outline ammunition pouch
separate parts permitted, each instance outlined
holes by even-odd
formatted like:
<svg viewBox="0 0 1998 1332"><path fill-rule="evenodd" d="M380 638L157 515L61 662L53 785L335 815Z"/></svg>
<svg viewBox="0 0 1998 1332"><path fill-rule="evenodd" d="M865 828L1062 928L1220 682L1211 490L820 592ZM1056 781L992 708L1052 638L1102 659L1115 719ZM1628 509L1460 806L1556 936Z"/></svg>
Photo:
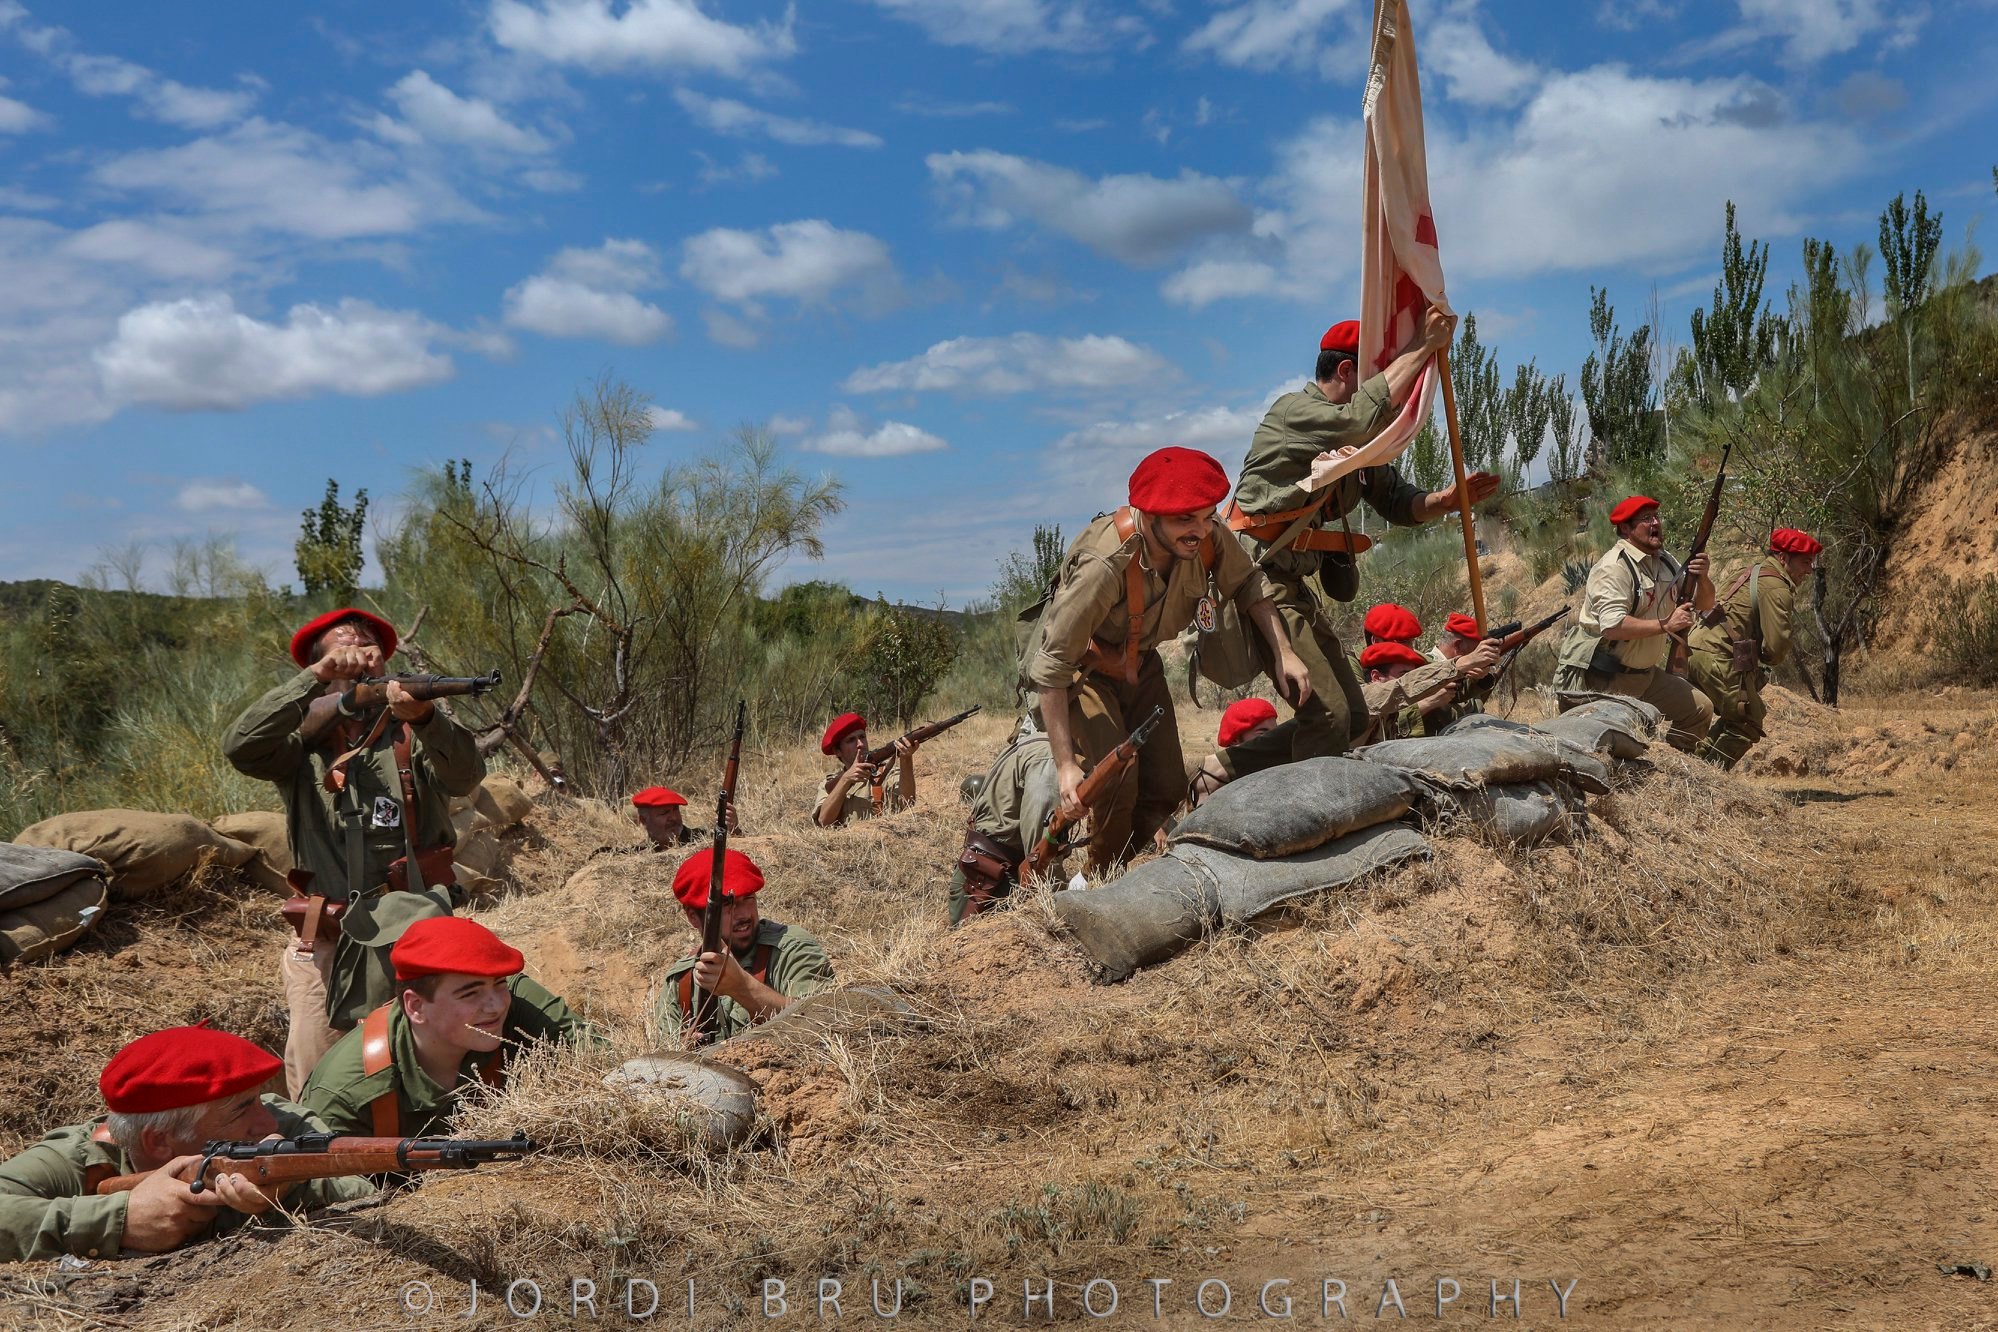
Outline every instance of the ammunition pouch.
<svg viewBox="0 0 1998 1332"><path fill-rule="evenodd" d="M1331 551L1321 556L1318 574L1320 586L1325 595L1334 601L1345 603L1354 601L1359 589L1359 573L1354 556L1346 551Z"/></svg>

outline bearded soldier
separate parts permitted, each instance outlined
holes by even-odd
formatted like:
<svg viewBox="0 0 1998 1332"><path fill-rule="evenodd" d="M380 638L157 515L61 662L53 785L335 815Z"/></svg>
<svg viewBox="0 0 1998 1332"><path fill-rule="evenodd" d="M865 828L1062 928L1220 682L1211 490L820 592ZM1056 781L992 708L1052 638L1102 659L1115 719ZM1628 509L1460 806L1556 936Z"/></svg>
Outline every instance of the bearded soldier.
<svg viewBox="0 0 1998 1332"><path fill-rule="evenodd" d="M1316 463L1330 462L1333 451L1366 444L1389 424L1414 387L1425 362L1450 344L1455 318L1431 308L1416 339L1378 375L1359 379L1357 321L1336 324L1323 336L1313 382L1276 400L1255 432L1227 519L1262 565L1283 623L1311 678L1310 697L1297 705L1293 755L1299 759L1341 753L1366 725L1366 705L1357 679L1337 639L1328 599L1349 600L1352 588L1339 586L1340 576L1353 579L1351 560L1372 543L1346 528L1346 515L1362 501L1392 525L1416 525L1459 508L1456 485L1427 493L1407 482L1391 464L1362 469L1332 481L1330 497L1304 489ZM1481 471L1465 478L1471 502L1480 502L1497 492L1499 478ZM1283 548L1271 550L1292 524L1318 505L1310 524Z"/></svg>
<svg viewBox="0 0 1998 1332"><path fill-rule="evenodd" d="M1809 575L1823 545L1806 532L1784 528L1771 533L1768 559L1750 565L1728 584L1716 608L1690 635L1689 671L1693 680L1712 701L1715 718L1698 752L1700 757L1729 769L1763 736L1766 707L1760 692L1769 668L1783 664L1792 647L1792 613L1795 587Z"/></svg>
<svg viewBox="0 0 1998 1332"><path fill-rule="evenodd" d="M1038 620L1020 663L1022 683L1031 693L1036 720L1049 737L1063 809L1079 818L1084 770L1098 764L1158 707L1165 715L1133 766L1091 805L1090 866L1099 874L1123 859L1131 846L1148 844L1184 797L1186 776L1172 702L1157 647L1200 618L1203 629L1216 622L1218 600L1229 598L1261 637L1271 677L1285 695L1307 703L1313 683L1271 601L1269 588L1235 539L1213 530L1214 506L1228 494L1228 479L1216 459L1195 450L1170 446L1146 456L1130 476L1127 507L1096 519L1071 546L1048 593L1026 616Z"/></svg>

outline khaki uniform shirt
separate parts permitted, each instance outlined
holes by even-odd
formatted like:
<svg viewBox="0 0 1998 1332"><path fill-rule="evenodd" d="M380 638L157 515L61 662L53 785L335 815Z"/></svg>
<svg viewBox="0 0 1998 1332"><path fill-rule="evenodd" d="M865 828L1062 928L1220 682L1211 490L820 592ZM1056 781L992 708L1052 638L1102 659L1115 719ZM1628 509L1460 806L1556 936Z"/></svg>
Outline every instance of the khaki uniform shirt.
<svg viewBox="0 0 1998 1332"><path fill-rule="evenodd" d="M862 779L849 787L840 810L839 817L834 826L840 826L849 821L873 817L875 813L870 785ZM888 769L883 786L883 812L892 812L901 806L900 783L900 756L892 756L886 761ZM822 796L830 794L842 773L834 773L827 776L822 785Z"/></svg>
<svg viewBox="0 0 1998 1332"><path fill-rule="evenodd" d="M119 1175L133 1173L132 1162L120 1146L95 1142L92 1135L106 1120L102 1118L57 1129L0 1166L0 1262L43 1260L67 1254L83 1258L112 1258L119 1255L131 1192L100 1196L86 1189L87 1171L103 1165ZM365 1178L352 1176L300 1182L279 1199L291 1211L316 1209L371 1194L375 1186ZM293 1137L327 1130L328 1126L302 1107L267 1094L261 1102L273 1112L281 1135ZM209 1235L233 1230L251 1218L228 1207L219 1209ZM267 1218L280 1221L283 1213L271 1212Z"/></svg>
<svg viewBox="0 0 1998 1332"><path fill-rule="evenodd" d="M754 966L757 951L767 944L774 949L764 983L788 999L800 999L819 992L833 980L833 969L821 942L806 930L764 919L748 951L735 954L736 960L746 971ZM698 951L675 962L666 972L659 996L657 1012L662 1035L669 1040L677 1039L690 1016L679 1004L679 977L692 969L698 960ZM725 1040L751 1027L749 1011L726 996L717 996L719 1040Z"/></svg>
<svg viewBox="0 0 1998 1332"><path fill-rule="evenodd" d="M1242 510L1252 515L1275 514L1309 506L1323 494L1302 489L1314 459L1326 452L1367 443L1389 424L1395 415L1384 376L1377 375L1361 383L1350 400L1342 405L1329 402L1315 382L1275 400L1254 434L1236 486L1235 499ZM1335 528L1362 500L1383 519L1395 525L1415 525L1414 505L1427 493L1406 481L1392 465L1383 465L1348 474L1333 484L1335 493L1321 508L1313 526ZM1295 580L1316 573L1322 555L1293 549L1271 557L1264 567ZM1251 559L1263 556L1266 543L1251 541Z"/></svg>
<svg viewBox="0 0 1998 1332"><path fill-rule="evenodd" d="M462 1086L481 1083L486 1069L503 1051L467 1054L452 1087L439 1086L421 1067L410 1026L399 1002L389 1017L391 1066L371 1075L363 1073L363 1032L358 1028L345 1034L314 1068L300 1095L305 1104L337 1134L373 1136L372 1104L379 1095L393 1092L398 1101L400 1136L431 1136L445 1133ZM597 1045L602 1042L565 1002L523 974L508 983L514 997L502 1029L506 1045L533 1039Z"/></svg>
<svg viewBox="0 0 1998 1332"><path fill-rule="evenodd" d="M969 820L972 827L1006 849L1016 863L1024 859L1032 842L1037 842L1060 804L1050 744L1046 735L1038 733L1016 740L995 760L977 797L971 803Z"/></svg>
<svg viewBox="0 0 1998 1332"><path fill-rule="evenodd" d="M1723 603L1724 619L1711 627L1695 626L1688 643L1692 649L1711 653L1724 660L1731 656L1730 640L1753 637L1759 623L1762 664L1771 668L1788 660L1793 640L1794 587L1782 562L1761 562L1755 582L1746 582ZM1752 596L1755 604L1753 622L1750 609Z"/></svg>
<svg viewBox="0 0 1998 1332"><path fill-rule="evenodd" d="M1682 570L1669 554L1648 555L1626 540L1619 539L1591 569L1575 627L1565 637L1559 664L1585 669L1603 633L1633 615L1641 619L1662 620L1669 617L1676 604L1673 587ZM1667 636L1661 634L1605 643L1626 670L1652 669L1665 663L1672 643Z"/></svg>
<svg viewBox="0 0 1998 1332"><path fill-rule="evenodd" d="M1454 707L1424 715L1416 703L1440 686L1459 678L1454 663L1443 660L1413 668L1397 679L1362 684L1362 693L1371 714L1376 715L1398 697L1408 700L1395 716L1395 734L1402 738L1437 734L1459 715ZM1355 666L1356 679L1364 677Z"/></svg>
<svg viewBox="0 0 1998 1332"><path fill-rule="evenodd" d="M1030 688L1070 688L1083 674L1081 663L1092 637L1105 652L1121 656L1127 638L1126 571L1134 560L1149 559L1142 532L1123 542L1117 535L1113 514L1096 518L1068 550L1055 588L1027 639L1020 669L1022 678ZM1142 565L1145 600L1139 651L1154 649L1193 623L1198 603L1209 589L1201 560L1174 560L1165 576ZM1218 522L1211 536L1217 553L1214 582L1219 597L1232 599L1247 620L1248 607L1271 596L1270 588L1239 543Z"/></svg>

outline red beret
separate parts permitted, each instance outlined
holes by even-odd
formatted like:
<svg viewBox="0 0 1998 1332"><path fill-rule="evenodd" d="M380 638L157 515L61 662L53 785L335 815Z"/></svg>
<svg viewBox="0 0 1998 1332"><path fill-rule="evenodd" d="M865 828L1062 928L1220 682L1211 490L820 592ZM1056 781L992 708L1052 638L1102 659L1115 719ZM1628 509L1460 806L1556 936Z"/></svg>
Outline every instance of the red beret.
<svg viewBox="0 0 1998 1332"><path fill-rule="evenodd" d="M316 638L327 630L344 621L358 620L371 627L378 639L385 659L393 654L400 640L395 627L380 617L355 608L340 608L320 615L299 628L292 637L290 645L290 656L301 667L312 665L313 661L307 657Z"/></svg>
<svg viewBox="0 0 1998 1332"><path fill-rule="evenodd" d="M1796 529L1783 528L1773 531L1770 541L1770 549L1774 552L1784 554L1815 555L1823 551L1822 543L1807 533Z"/></svg>
<svg viewBox="0 0 1998 1332"><path fill-rule="evenodd" d="M1277 713L1272 703L1260 698L1251 698L1238 701L1225 710L1220 724L1217 741L1224 748L1235 744L1257 725L1276 719Z"/></svg>
<svg viewBox="0 0 1998 1332"><path fill-rule="evenodd" d="M673 892L682 905L695 910L704 910L708 903L713 853L712 848L704 848L691 856L678 867L673 880ZM741 852L728 848L724 853L722 890L725 898L736 899L752 896L764 886L764 876L755 863Z"/></svg>
<svg viewBox="0 0 1998 1332"><path fill-rule="evenodd" d="M1360 331L1360 324L1352 319L1333 324L1321 338L1320 351L1335 351L1357 356Z"/></svg>
<svg viewBox="0 0 1998 1332"><path fill-rule="evenodd" d="M396 979L406 981L433 974L461 974L485 977L508 977L524 971L524 958L520 951L503 942L486 926L464 917L436 916L412 923L389 952Z"/></svg>
<svg viewBox="0 0 1998 1332"><path fill-rule="evenodd" d="M1389 641L1371 644L1362 650L1359 659L1363 670L1381 669L1400 664L1418 666L1426 664L1428 660L1422 653L1403 643Z"/></svg>
<svg viewBox="0 0 1998 1332"><path fill-rule="evenodd" d="M1400 641L1411 641L1421 636L1422 627L1418 618L1404 607L1390 602L1373 606L1366 615L1363 624L1364 631L1377 639Z"/></svg>
<svg viewBox="0 0 1998 1332"><path fill-rule="evenodd" d="M822 753L829 756L835 754L838 746L845 737L856 729L865 729L867 723L862 715L852 712L847 712L833 719L823 734L821 744Z"/></svg>
<svg viewBox="0 0 1998 1332"><path fill-rule="evenodd" d="M1205 452L1171 445L1147 455L1129 477L1128 504L1152 514L1182 514L1198 512L1214 506L1227 496L1231 486L1220 463Z"/></svg>
<svg viewBox="0 0 1998 1332"><path fill-rule="evenodd" d="M1484 637L1475 618L1469 615L1452 612L1446 618L1445 631L1450 634L1473 640L1480 640Z"/></svg>
<svg viewBox="0 0 1998 1332"><path fill-rule="evenodd" d="M683 806L688 803L685 797L670 789L660 786L650 786L632 795L631 802L635 807L670 807Z"/></svg>
<svg viewBox="0 0 1998 1332"><path fill-rule="evenodd" d="M113 1056L100 1074L99 1087L108 1108L117 1113L142 1114L197 1106L258 1087L284 1068L281 1060L239 1036L211 1029L204 1023L168 1029L136 1039Z"/></svg>
<svg viewBox="0 0 1998 1332"><path fill-rule="evenodd" d="M1645 509L1658 507L1658 500L1640 495L1632 495L1619 502L1610 512L1609 517L1613 524L1620 525L1631 520Z"/></svg>

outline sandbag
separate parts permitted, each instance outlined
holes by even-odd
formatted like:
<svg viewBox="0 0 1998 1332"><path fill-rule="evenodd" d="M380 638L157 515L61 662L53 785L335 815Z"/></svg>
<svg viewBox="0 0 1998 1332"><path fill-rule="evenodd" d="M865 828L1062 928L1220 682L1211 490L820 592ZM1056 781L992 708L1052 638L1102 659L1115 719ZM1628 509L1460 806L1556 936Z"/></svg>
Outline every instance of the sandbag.
<svg viewBox="0 0 1998 1332"><path fill-rule="evenodd" d="M1444 791L1438 808L1447 831L1466 830L1488 845L1521 850L1551 840L1566 840L1586 814L1585 803L1577 793L1558 782L1538 781L1527 783Z"/></svg>
<svg viewBox="0 0 1998 1332"><path fill-rule="evenodd" d="M209 825L223 835L252 846L256 852L241 868L242 873L260 886L288 896L291 891L286 875L294 866L284 815L274 811L253 811L220 816Z"/></svg>
<svg viewBox="0 0 1998 1332"><path fill-rule="evenodd" d="M456 863L470 867L481 877L491 877L499 867L504 855L503 847L497 838L483 826L459 834L453 850L453 858Z"/></svg>
<svg viewBox="0 0 1998 1332"><path fill-rule="evenodd" d="M103 915L108 890L97 866L80 876L68 879L52 894L35 902L0 910L0 967L16 962L33 962L69 947L94 928Z"/></svg>
<svg viewBox="0 0 1998 1332"><path fill-rule="evenodd" d="M1534 729L1560 738L1601 756L1623 761L1640 759L1648 752L1649 744L1632 731L1624 720L1601 713L1578 709L1534 724Z"/></svg>
<svg viewBox="0 0 1998 1332"><path fill-rule="evenodd" d="M111 871L109 890L113 902L139 899L185 876L209 852L231 868L241 867L258 853L255 847L222 834L189 815L118 809L72 812L50 818L21 831L15 839L18 843L70 850L102 861Z"/></svg>
<svg viewBox="0 0 1998 1332"><path fill-rule="evenodd" d="M68 851L13 843L0 843L0 910L12 910L35 904L53 896L81 877L108 878L108 867L93 858Z"/></svg>
<svg viewBox="0 0 1998 1332"><path fill-rule="evenodd" d="M1611 791L1611 774L1607 765L1586 750L1553 736L1535 732L1532 728L1495 718L1475 728L1434 737L1401 739L1377 743L1352 752L1355 758L1410 770L1445 786L1459 789L1488 785L1508 785L1556 778L1598 795Z"/></svg>
<svg viewBox="0 0 1998 1332"><path fill-rule="evenodd" d="M1165 856L1141 865L1101 890L1057 892L1052 899L1056 913L1094 963L1099 981L1123 981L1141 966L1162 963L1221 926L1243 924L1283 902L1315 892L1346 886L1370 873L1431 855L1429 843L1416 830L1400 824L1383 824L1354 832L1296 856L1258 860L1199 845L1176 846Z"/></svg>
<svg viewBox="0 0 1998 1332"><path fill-rule="evenodd" d="M533 802L519 782L510 777L498 774L490 774L483 778L474 798L474 805L492 829L501 830L517 826L532 812Z"/></svg>
<svg viewBox="0 0 1998 1332"><path fill-rule="evenodd" d="M1409 775L1381 765L1342 757L1320 757L1263 770L1230 782L1178 823L1171 836L1171 843L1207 846L1260 860L1284 857L1315 848L1351 832L1403 817L1415 803L1421 790Z"/></svg>
<svg viewBox="0 0 1998 1332"><path fill-rule="evenodd" d="M713 1149L722 1149L746 1139L755 1126L756 1084L739 1070L690 1052L666 1050L631 1059L605 1077L604 1084L638 1096L665 1102L675 1113L681 1129Z"/></svg>
<svg viewBox="0 0 1998 1332"><path fill-rule="evenodd" d="M773 1046L784 1050L815 1046L828 1036L848 1036L862 1032L916 1027L922 1020L914 1008L886 987L862 986L828 991L797 1000L767 1021L750 1027L712 1048L713 1057L726 1059L731 1051L750 1046Z"/></svg>
<svg viewBox="0 0 1998 1332"><path fill-rule="evenodd" d="M1554 695L1559 713L1564 715L1574 712L1605 718L1620 724L1644 738L1654 737L1664 718L1662 711L1648 702L1626 695L1588 691L1557 691Z"/></svg>

